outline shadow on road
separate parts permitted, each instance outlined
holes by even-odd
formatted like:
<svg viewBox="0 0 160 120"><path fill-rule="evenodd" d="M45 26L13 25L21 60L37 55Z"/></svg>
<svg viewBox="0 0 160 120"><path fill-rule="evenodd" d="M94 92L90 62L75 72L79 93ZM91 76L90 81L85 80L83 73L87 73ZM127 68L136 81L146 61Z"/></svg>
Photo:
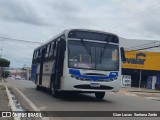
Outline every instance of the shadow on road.
<svg viewBox="0 0 160 120"><path fill-rule="evenodd" d="M99 100L94 97L96 96L91 96L95 94L93 93L82 93L68 92L61 92L58 98L56 98L52 97L51 93L48 89L44 88L39 89L41 90L37 90L42 93L47 94L54 99L57 99L61 101L65 101L80 102L89 102L87 101L92 102L104 102L113 103L113 101L107 100L104 98L103 100ZM31 89L36 91L36 89L32 88Z"/></svg>

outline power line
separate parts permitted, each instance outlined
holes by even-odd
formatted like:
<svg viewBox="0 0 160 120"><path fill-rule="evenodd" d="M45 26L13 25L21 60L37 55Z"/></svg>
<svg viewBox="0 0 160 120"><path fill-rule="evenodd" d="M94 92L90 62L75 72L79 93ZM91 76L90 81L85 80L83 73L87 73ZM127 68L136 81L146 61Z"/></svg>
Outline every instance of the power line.
<svg viewBox="0 0 160 120"><path fill-rule="evenodd" d="M143 15L141 16L141 19L143 17L143 18L145 17L148 16L149 13L152 13L152 14L156 12L160 12L158 10L160 8L160 6L157 7L157 5L155 5L149 8L149 9L146 9L133 15L134 15L128 18L128 19L126 19L122 22L126 24L128 22L130 23L130 22L133 22L133 20L136 20L137 16ZM110 27L114 26L115 24L112 24ZM119 25L122 25L122 23L119 23ZM134 21L134 22L136 22ZM155 6L156 6L156 7ZM123 25L124 25L124 24Z"/></svg>
<svg viewBox="0 0 160 120"><path fill-rule="evenodd" d="M10 59L10 61L18 62L23 63L33 63L30 61L31 62L27 61L16 60L14 60L18 58L7 57L6 55L2 55L4 56L8 59Z"/></svg>
<svg viewBox="0 0 160 120"><path fill-rule="evenodd" d="M18 58L12 57L8 55L4 54L6 55L2 55L8 58L15 59L20 59ZM33 58L27 58L23 57L23 59L28 59L29 60Z"/></svg>
<svg viewBox="0 0 160 120"><path fill-rule="evenodd" d="M153 41L155 42L151 42L149 43L143 44L136 46L131 47L129 48L125 48L128 50L135 49L139 47L139 48L145 46L152 45L158 42L160 42L160 41Z"/></svg>
<svg viewBox="0 0 160 120"><path fill-rule="evenodd" d="M32 63L32 62L20 61L15 60L11 60L11 61L23 63Z"/></svg>
<svg viewBox="0 0 160 120"><path fill-rule="evenodd" d="M146 47L135 49L127 51L128 52L133 51L144 50L154 48L160 47L160 44L156 45L154 45Z"/></svg>
<svg viewBox="0 0 160 120"><path fill-rule="evenodd" d="M7 57L7 59L10 59L10 61L18 62L23 63L33 63L30 61L31 62L27 61L23 61L15 60L11 58Z"/></svg>
<svg viewBox="0 0 160 120"><path fill-rule="evenodd" d="M137 21L137 19L135 18L129 21L125 22L125 24L123 24L124 25L132 23ZM142 19L140 20L144 19L146 19L144 18L150 15L151 14L145 14L141 16ZM156 12L150 13L152 14L159 13L159 10L154 11ZM119 24L121 25L123 25L121 24Z"/></svg>
<svg viewBox="0 0 160 120"><path fill-rule="evenodd" d="M154 48L160 47L160 45L155 46L149 47L137 49L128 51L127 52L133 51L144 50Z"/></svg>
<svg viewBox="0 0 160 120"><path fill-rule="evenodd" d="M7 37L0 37L2 39L4 39L0 41L4 41L6 40L11 41L15 41L28 43L32 43L39 44L44 44L41 42L31 41L20 39L11 38Z"/></svg>

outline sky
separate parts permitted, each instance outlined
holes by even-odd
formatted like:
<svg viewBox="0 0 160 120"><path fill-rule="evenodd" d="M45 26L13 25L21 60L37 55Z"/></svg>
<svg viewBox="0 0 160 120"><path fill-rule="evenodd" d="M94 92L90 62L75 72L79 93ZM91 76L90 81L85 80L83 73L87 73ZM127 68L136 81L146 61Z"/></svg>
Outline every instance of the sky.
<svg viewBox="0 0 160 120"><path fill-rule="evenodd" d="M10 38L38 42L43 43L47 41L51 38L60 33L66 29L74 28L91 29L103 31L110 32L117 34L119 36L129 39L160 40L160 33L159 35L160 28L160 0L142 0L122 0L104 0L0 0L0 55L5 58L11 61L10 67L19 68L26 66L31 66L31 62L32 58L33 50L41 44L27 42L9 41L4 38Z"/></svg>

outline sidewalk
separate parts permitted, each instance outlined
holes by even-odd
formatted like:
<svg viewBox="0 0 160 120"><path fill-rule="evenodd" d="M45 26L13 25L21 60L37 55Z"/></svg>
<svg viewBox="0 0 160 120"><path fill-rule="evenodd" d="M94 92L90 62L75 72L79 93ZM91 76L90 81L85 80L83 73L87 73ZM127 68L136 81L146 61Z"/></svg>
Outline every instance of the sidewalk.
<svg viewBox="0 0 160 120"><path fill-rule="evenodd" d="M120 92L125 93L133 94L138 96L141 97L149 98L154 99L160 101L160 90L153 90L144 88L140 88L140 91L139 88L131 87L129 88L122 88L121 87Z"/></svg>
<svg viewBox="0 0 160 120"><path fill-rule="evenodd" d="M143 88L139 88L141 89L134 87L130 87L126 88L121 88L122 91L131 92L136 92L149 93L156 93L160 94L160 90L155 90Z"/></svg>

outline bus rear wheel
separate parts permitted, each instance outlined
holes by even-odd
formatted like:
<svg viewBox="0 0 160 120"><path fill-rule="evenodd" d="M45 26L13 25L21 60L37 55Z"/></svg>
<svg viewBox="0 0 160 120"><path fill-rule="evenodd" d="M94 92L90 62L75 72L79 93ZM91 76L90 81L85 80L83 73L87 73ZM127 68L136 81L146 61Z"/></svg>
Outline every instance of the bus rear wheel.
<svg viewBox="0 0 160 120"><path fill-rule="evenodd" d="M58 98L59 96L59 91L54 89L53 85L52 83L51 92L51 93L54 98Z"/></svg>
<svg viewBox="0 0 160 120"><path fill-rule="evenodd" d="M58 98L59 96L59 91L55 90L53 90L52 93L52 95L54 98Z"/></svg>
<svg viewBox="0 0 160 120"><path fill-rule="evenodd" d="M40 90L40 86L36 84L35 86L36 90Z"/></svg>
<svg viewBox="0 0 160 120"><path fill-rule="evenodd" d="M96 92L95 95L98 100L102 100L104 97L105 96L105 92Z"/></svg>

